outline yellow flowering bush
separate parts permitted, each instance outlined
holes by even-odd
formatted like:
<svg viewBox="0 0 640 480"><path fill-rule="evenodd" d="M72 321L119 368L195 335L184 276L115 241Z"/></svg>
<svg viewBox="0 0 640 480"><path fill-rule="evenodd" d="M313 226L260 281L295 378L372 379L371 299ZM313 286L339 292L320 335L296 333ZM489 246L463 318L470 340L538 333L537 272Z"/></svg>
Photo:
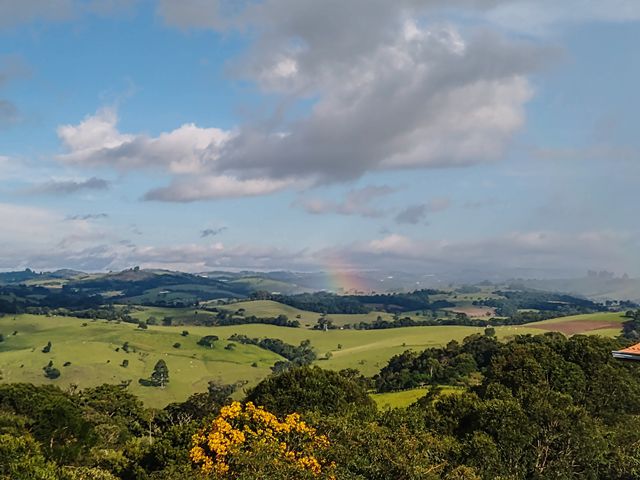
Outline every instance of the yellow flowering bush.
<svg viewBox="0 0 640 480"><path fill-rule="evenodd" d="M190 458L204 474L225 478L236 478L250 466L254 471L259 468L275 472L287 472L299 474L299 478L333 478L334 465L321 461L322 453L330 446L326 436L318 434L315 428L308 425L296 413L286 416L283 421L264 409L249 402L244 405L239 402L234 402L222 408L218 416L205 428L193 436Z"/></svg>

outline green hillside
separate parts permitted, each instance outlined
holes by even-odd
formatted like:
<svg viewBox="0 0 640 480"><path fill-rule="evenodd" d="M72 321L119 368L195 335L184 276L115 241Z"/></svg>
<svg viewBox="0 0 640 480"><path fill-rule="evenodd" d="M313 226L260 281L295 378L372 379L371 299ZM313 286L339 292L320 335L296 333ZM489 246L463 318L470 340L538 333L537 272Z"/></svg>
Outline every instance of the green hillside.
<svg viewBox="0 0 640 480"><path fill-rule="evenodd" d="M435 327L413 327L370 331L340 330L321 331L265 325L246 325L219 327L174 327L152 326L145 330L138 329L134 324L109 322L103 320L87 321L75 318L26 315L0 317L0 331L6 340L0 343L1 368L4 382L54 383L64 387L73 384L83 387L105 383L118 383L131 380L129 389L150 405L160 406L172 401L183 400L192 393L205 390L209 380L221 380L227 382L246 381L251 385L269 373L272 365L283 357L251 345L237 344L233 350L225 350L228 337L235 333L256 337L278 338L287 343L296 345L308 338L320 357L331 351L331 359L318 361L323 367L333 369L356 368L366 375L373 375L393 355L412 348L416 350L445 344L453 339L460 340L473 333L482 332L482 328L449 326ZM148 377L155 363L161 358L166 360L170 370L171 380L166 388L143 387L137 383L139 378ZM501 327L496 330L500 338L540 331L521 327ZM45 379L42 368L50 362L63 373L56 381ZM206 335L220 336L215 348L209 349L197 345L197 340ZM42 349L49 341L53 343L50 353L43 353ZM128 341L133 352L126 353L121 348ZM190 332L187 337L180 336L184 328ZM120 366L125 359L130 360L127 368ZM181 344L180 348L172 347L177 341ZM72 362L69 366L63 367L65 362Z"/></svg>

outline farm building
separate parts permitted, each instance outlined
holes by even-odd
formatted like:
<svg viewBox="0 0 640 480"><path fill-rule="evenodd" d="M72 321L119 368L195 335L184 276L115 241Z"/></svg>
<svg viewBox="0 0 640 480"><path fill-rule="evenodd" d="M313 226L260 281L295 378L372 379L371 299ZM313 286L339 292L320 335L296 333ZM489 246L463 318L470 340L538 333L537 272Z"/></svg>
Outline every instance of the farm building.
<svg viewBox="0 0 640 480"><path fill-rule="evenodd" d="M635 360L640 361L640 343L618 351L613 351L612 354L614 358L626 360Z"/></svg>

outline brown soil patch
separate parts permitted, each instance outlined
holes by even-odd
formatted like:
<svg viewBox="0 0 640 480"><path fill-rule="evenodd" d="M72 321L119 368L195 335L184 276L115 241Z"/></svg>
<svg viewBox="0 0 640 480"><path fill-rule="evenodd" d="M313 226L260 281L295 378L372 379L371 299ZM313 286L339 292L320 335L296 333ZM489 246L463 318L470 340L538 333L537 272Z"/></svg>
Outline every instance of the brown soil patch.
<svg viewBox="0 0 640 480"><path fill-rule="evenodd" d="M536 322L525 325L528 327L560 332L566 335L572 335L588 331L609 328L621 328L620 322L584 320L576 320L576 321L536 324Z"/></svg>

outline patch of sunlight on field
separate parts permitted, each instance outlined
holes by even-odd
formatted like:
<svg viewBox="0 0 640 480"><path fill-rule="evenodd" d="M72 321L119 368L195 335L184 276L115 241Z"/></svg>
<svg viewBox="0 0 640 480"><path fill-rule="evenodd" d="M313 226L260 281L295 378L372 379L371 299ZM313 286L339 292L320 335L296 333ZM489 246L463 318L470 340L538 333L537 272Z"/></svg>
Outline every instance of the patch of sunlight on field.
<svg viewBox="0 0 640 480"><path fill-rule="evenodd" d="M370 395L376 403L379 409L400 408L404 408L414 403L428 393L430 387L423 387L419 388L395 392L379 393L372 393ZM440 387L443 394L452 394L462 392L464 391L464 387L446 386Z"/></svg>

